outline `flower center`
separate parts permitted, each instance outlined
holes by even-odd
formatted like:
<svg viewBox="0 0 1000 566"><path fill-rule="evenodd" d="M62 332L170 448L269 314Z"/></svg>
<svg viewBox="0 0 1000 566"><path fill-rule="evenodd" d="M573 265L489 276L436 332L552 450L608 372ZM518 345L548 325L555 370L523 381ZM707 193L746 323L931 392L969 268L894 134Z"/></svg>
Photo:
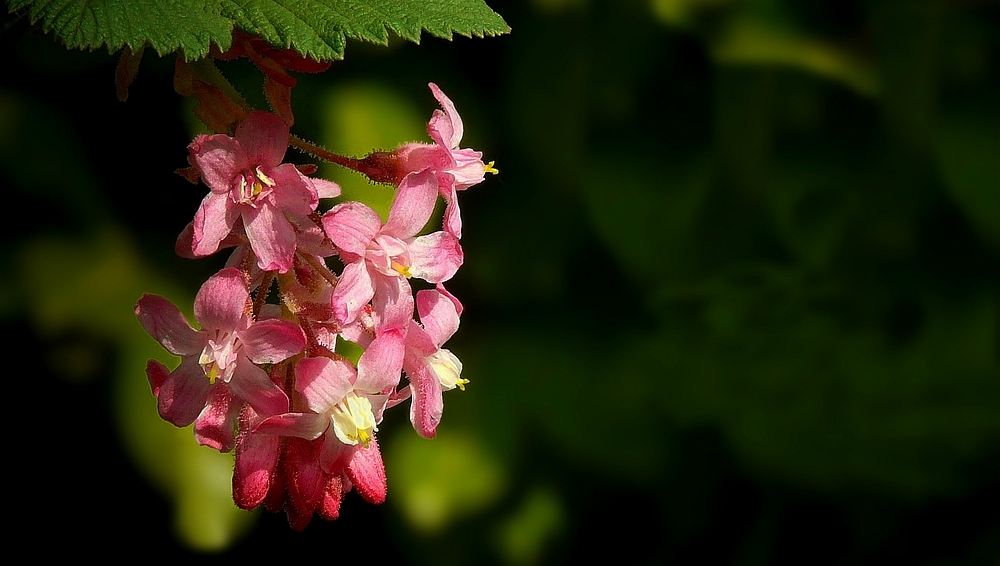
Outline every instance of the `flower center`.
<svg viewBox="0 0 1000 566"><path fill-rule="evenodd" d="M213 385L221 374L223 382L228 382L235 369L235 363L238 351L238 343L234 334L223 333L214 339L209 339L199 358L199 363L203 368L206 376Z"/></svg>
<svg viewBox="0 0 1000 566"><path fill-rule="evenodd" d="M270 189L276 185L275 181L264 173L257 166L252 176L241 175L239 187L233 197L234 202L242 204L248 204L255 207L257 199L270 193Z"/></svg>
<svg viewBox="0 0 1000 566"><path fill-rule="evenodd" d="M331 414L331 418L335 434L340 441L348 445L362 444L366 449L370 442L372 434L378 430L375 423L375 419L370 402L366 397L359 396L352 390L341 402L334 406Z"/></svg>
<svg viewBox="0 0 1000 566"><path fill-rule="evenodd" d="M465 387L469 380L461 378L462 364L460 360L452 353L446 349L439 349L425 359L439 381L444 390L450 390L456 387L464 391Z"/></svg>

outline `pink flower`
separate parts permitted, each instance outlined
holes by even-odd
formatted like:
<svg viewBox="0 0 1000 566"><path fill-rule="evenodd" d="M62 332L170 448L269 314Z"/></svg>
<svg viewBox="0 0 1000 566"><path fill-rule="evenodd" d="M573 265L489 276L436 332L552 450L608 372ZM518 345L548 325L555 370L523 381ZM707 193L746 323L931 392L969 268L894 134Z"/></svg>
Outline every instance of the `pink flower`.
<svg viewBox="0 0 1000 566"><path fill-rule="evenodd" d="M235 419L243 403L249 403L258 414L271 415L288 411L288 397L257 364L272 364L280 362L302 351L306 342L305 335L299 326L289 321L272 319L253 322L248 313L249 296L242 272L233 268L226 268L209 278L199 290L194 304L195 318L203 329L197 331L189 325L177 307L162 297L146 294L138 302L135 312L144 329L170 352L181 357L181 363L172 372L155 360L150 360L146 370L162 418L181 428L196 421L195 433L200 443L224 450L232 448Z"/></svg>
<svg viewBox="0 0 1000 566"><path fill-rule="evenodd" d="M440 285L437 290L424 290L417 293L416 303L422 326L411 320L407 335L403 367L409 379L412 396L410 419L416 431L426 438L434 438L443 410L443 391L458 388L463 389L468 380L461 378L462 363L453 353L441 347L458 329L461 304Z"/></svg>
<svg viewBox="0 0 1000 566"><path fill-rule="evenodd" d="M194 218L191 236L192 255L203 256L214 253L234 229L244 230L250 246L257 257L258 266L265 271L277 270L283 274L291 267L296 245L296 230L286 216L305 217L317 208L318 199L339 196L339 187L332 182L305 177L293 164L282 164L289 137L289 128L281 118L267 112L257 111L252 113L236 128L235 137L219 134L198 136L189 146L189 160L211 191L203 200Z"/></svg>
<svg viewBox="0 0 1000 566"><path fill-rule="evenodd" d="M334 312L342 324L354 322L365 305L374 298L377 314L385 316L384 308L379 304L393 305L411 292L407 289L401 292L392 279L416 277L435 284L452 278L464 260L458 238L444 231L415 237L429 219L437 197L437 183L431 171L408 174L400 184L385 226L376 212L361 203L348 202L337 205L324 215L322 221L327 234L340 251L345 267L332 298ZM384 288L385 294L376 293ZM413 316L411 309L406 318Z"/></svg>
<svg viewBox="0 0 1000 566"><path fill-rule="evenodd" d="M436 174L440 193L446 202L444 225L445 230L456 237L461 238L461 221L457 198L457 193L483 181L486 173L497 173L492 161L485 165L482 159L482 152L459 147L464 133L464 125L452 101L433 83L429 83L429 87L443 109L434 111L427 127L430 137L434 140L434 144L413 143L404 145L395 151L400 160L402 172L406 173L430 169Z"/></svg>
<svg viewBox="0 0 1000 566"><path fill-rule="evenodd" d="M399 374L380 370L394 363L371 363L368 372L362 367L359 371L343 358L312 357L299 360L295 367L295 388L304 400L309 412L296 412L273 416L260 423L255 432L289 436L312 441L322 438L322 444L312 462L318 461L322 472L329 474L345 474L366 500L380 504L385 499L385 474L375 434L388 398L388 393L398 384ZM296 504L300 511L310 510L311 505Z"/></svg>

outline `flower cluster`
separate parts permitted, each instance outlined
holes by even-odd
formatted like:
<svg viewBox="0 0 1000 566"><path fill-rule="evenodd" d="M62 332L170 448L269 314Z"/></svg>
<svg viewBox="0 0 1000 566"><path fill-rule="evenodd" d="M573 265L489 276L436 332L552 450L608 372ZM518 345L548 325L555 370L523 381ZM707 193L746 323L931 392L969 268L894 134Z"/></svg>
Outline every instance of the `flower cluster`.
<svg viewBox="0 0 1000 566"><path fill-rule="evenodd" d="M331 159L398 187L386 221L362 202L341 202L321 212L320 200L340 196L337 184L310 176L316 167L282 163L291 139L287 119L262 111L249 112L236 126L232 134L199 135L189 146L189 167L180 171L188 180L204 182L210 191L177 241L177 253L194 259L231 248L228 266L208 279L197 293L193 311L200 330L190 325L176 306L160 296L143 295L135 312L145 330L181 361L173 371L151 359L146 372L162 418L181 428L193 423L197 442L221 451L236 450L232 494L237 505L248 510L262 504L274 512L284 507L293 528L304 529L315 513L326 519L337 518L342 497L354 488L369 502L380 503L386 498L386 478L376 434L385 410L409 400L410 420L419 435L433 437L443 412L443 391L465 387L461 361L444 346L458 328L463 305L444 287L463 263L458 192L482 181L486 172L496 172L477 151L459 148L464 126L451 101L433 83L429 86L440 105L427 126L432 143L410 143L389 152L376 152L361 160L335 156ZM364 348L356 364L337 352L340 339ZM427 230L439 195L445 200L442 230ZM328 266L327 259L343 267L337 272ZM412 280L424 281L415 291Z"/></svg>

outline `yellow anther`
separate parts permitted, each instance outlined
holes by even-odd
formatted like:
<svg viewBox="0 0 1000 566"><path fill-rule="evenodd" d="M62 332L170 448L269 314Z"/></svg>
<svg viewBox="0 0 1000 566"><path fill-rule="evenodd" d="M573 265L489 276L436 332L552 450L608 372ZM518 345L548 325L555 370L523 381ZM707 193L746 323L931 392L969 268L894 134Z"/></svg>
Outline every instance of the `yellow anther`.
<svg viewBox="0 0 1000 566"><path fill-rule="evenodd" d="M494 166L495 161L492 161L485 165L484 173L498 174L500 172Z"/></svg>
<svg viewBox="0 0 1000 566"><path fill-rule="evenodd" d="M257 178L266 185L270 187L275 186L276 182L271 178L263 173L258 166L255 171Z"/></svg>
<svg viewBox="0 0 1000 566"><path fill-rule="evenodd" d="M462 391L466 390L465 389L465 384L469 384L469 380L465 379L460 379L456 382L456 386Z"/></svg>
<svg viewBox="0 0 1000 566"><path fill-rule="evenodd" d="M401 275L408 279L412 277L409 267L398 263L393 260L391 267Z"/></svg>

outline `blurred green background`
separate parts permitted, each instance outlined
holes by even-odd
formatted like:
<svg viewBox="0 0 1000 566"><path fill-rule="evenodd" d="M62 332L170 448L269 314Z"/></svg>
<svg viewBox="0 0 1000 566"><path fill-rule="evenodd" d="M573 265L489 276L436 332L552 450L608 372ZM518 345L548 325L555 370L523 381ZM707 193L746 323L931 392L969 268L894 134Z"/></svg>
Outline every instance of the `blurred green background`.
<svg viewBox="0 0 1000 566"><path fill-rule="evenodd" d="M291 533L282 514L239 512L229 498L231 459L195 445L190 432L159 422L142 368L149 357L175 364L135 321L132 309L142 292L156 292L188 306L201 283L224 264L224 255L194 262L173 256L173 243L206 192L171 173L186 164L186 146L197 130L189 102L171 90L172 59L147 54L126 104L114 99L115 56L71 51L16 18L5 16L0 44L0 178L8 202L2 227L0 309L19 423L6 459L23 502L7 511L28 530L44 529L77 554L142 552L180 558L207 552L232 557L309 556L419 564L561 564L607 553L626 564L999 564L1000 543L1000 6L995 1L527 0L491 4L514 30L508 36L379 46L349 42L345 59L320 76L297 75L295 133L349 154L420 139L435 102L425 84L434 81L453 99L466 123L465 147L480 148L502 173L462 194L466 264L448 287L467 305L461 330L448 346L464 361L468 390L449 392L438 440L419 440L399 408L379 427L389 481L389 502L375 507L350 494L337 522L314 521L304 533ZM321 169L351 196L386 207L392 192L332 168ZM236 62L221 69L262 107L261 81L251 67Z"/></svg>

